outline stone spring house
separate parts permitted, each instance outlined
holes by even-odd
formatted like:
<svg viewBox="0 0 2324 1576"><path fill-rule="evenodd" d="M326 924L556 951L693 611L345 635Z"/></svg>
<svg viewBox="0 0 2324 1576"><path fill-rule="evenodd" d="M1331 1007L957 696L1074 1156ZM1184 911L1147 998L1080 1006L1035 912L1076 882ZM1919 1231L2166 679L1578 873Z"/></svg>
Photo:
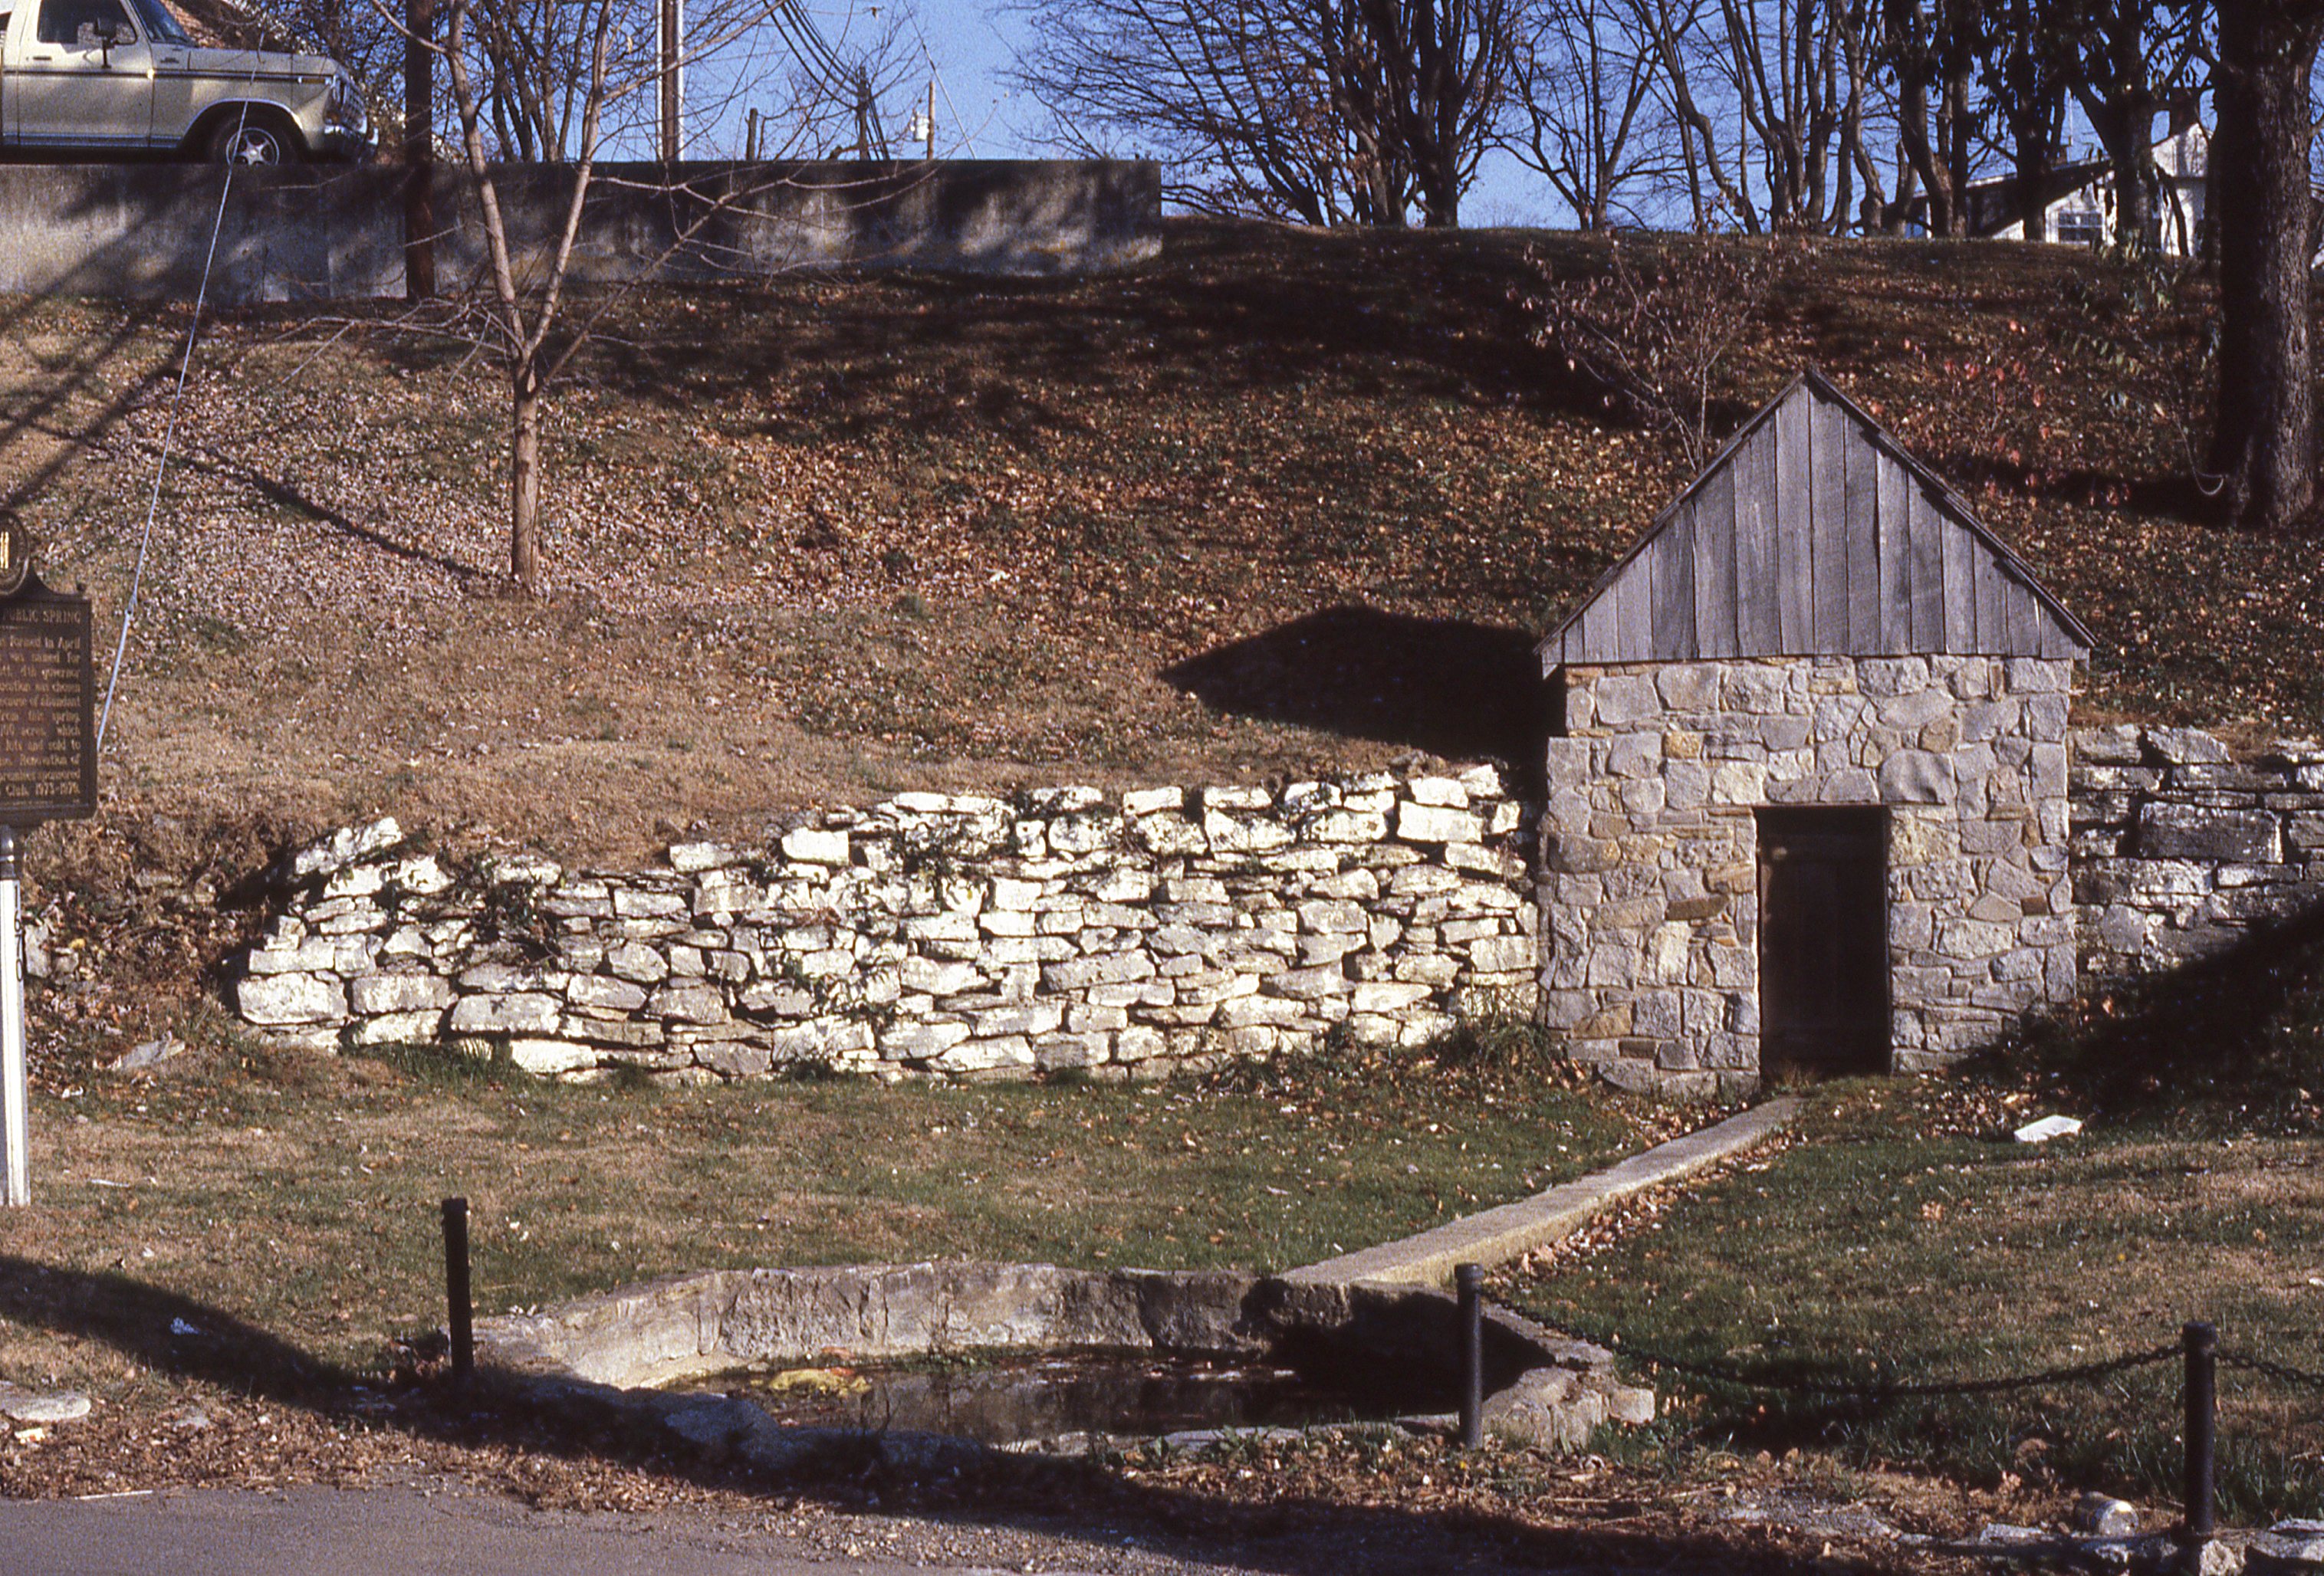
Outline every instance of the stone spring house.
<svg viewBox="0 0 2324 1576"><path fill-rule="evenodd" d="M2069 859L2068 717L2074 662L2088 656L2091 638L1947 487L1829 382L1810 372L1749 421L1539 649L1562 724L1548 742L1541 883L1544 1010L1572 1055L1618 1084L1678 1095L1739 1093L1784 1069L1908 1072L1939 1068L2076 991L2077 941Z"/></svg>
<svg viewBox="0 0 2324 1576"><path fill-rule="evenodd" d="M572 871L536 854L439 860L385 820L303 849L277 870L280 908L233 989L244 1020L275 1040L327 1049L398 1043L499 1047L530 1072L583 1080L634 1071L673 1083L768 1075L808 1064L892 1077L1150 1076L1226 1056L1302 1048L1330 1034L1417 1046L1483 1003L1541 1012L1572 1055L1617 1083L1678 1097L1741 1094L1784 1068L1910 1072L1938 1067L2076 993L2079 938L2092 973L2126 973L2210 955L2324 894L2324 745L2289 743L2246 767L2206 736L2153 728L2085 734L2070 781L2068 706L2089 637L1949 490L1826 381L1808 373L1750 421L1540 649L1559 718L1537 801L1483 765L1452 777L1371 774L1269 788L1048 788L1002 797L918 794L787 816L759 848L679 844L659 871Z"/></svg>

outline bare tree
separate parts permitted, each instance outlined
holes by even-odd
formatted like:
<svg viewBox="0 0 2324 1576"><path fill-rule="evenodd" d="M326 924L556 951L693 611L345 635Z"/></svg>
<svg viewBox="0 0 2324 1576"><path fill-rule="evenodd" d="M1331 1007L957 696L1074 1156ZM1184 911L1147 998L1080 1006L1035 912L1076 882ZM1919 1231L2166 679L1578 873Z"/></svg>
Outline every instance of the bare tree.
<svg viewBox="0 0 2324 1576"><path fill-rule="evenodd" d="M1654 45L1636 6L1622 0L1537 0L1520 15L1512 35L1509 128L1502 143L1516 158L1543 175L1584 230L1604 230L1623 220L1636 224L1638 211L1629 193L1643 188L1663 189L1678 172L1655 129L1663 120Z"/></svg>
<svg viewBox="0 0 2324 1576"><path fill-rule="evenodd" d="M635 95L607 93L609 84L647 81L653 73L658 8L656 0L459 0L451 6L451 26L460 44L447 53L464 145L471 117L487 156L523 162L594 161L603 138L614 128L604 124L608 115L635 115Z"/></svg>
<svg viewBox="0 0 2324 1576"><path fill-rule="evenodd" d="M523 0L537 32L519 41L497 30L482 44L475 29L505 27L504 0L446 0L443 37L421 41L446 63L460 152L479 207L487 262L483 295L417 309L404 327L466 338L500 362L510 388L510 562L512 579L530 594L543 585L540 531L543 427L550 389L631 286L596 290L583 310L573 310L573 263L585 211L619 116L641 121L637 106L650 94L659 68L626 30L641 0ZM670 199L676 235L658 263L664 264L782 176L694 182L685 170L656 171L650 189ZM750 34L769 17L768 0L696 1L685 62L696 65ZM528 206L553 189L545 236L536 236L508 200L500 155L512 146L564 167L553 187L525 181ZM577 77L568 84L530 74L536 62L551 57L576 62ZM803 117L790 128L794 143L807 134Z"/></svg>
<svg viewBox="0 0 2324 1576"><path fill-rule="evenodd" d="M1898 227L1878 163L1872 155L1870 134L1877 111L1874 101L1877 74L1878 0L1845 0L1831 10L1832 23L1839 31L1840 64L1848 80L1840 115L1838 156L1843 165L1852 169L1862 189L1858 199L1857 226L1868 234ZM1834 230L1844 229L1847 218L1845 198L1834 202Z"/></svg>
<svg viewBox="0 0 2324 1576"><path fill-rule="evenodd" d="M1846 0L1722 0L1735 91L1744 124L1760 149L1769 226L1788 231L1819 232L1843 228L1853 221L1856 161L1843 143L1843 132L1860 124L1864 82L1844 52Z"/></svg>
<svg viewBox="0 0 2324 1576"><path fill-rule="evenodd" d="M1858 183L1877 193L1879 184L1865 147L1874 76L1868 19L1872 0L1625 0L1653 48L1668 137L1675 143L1697 230L1735 226L1748 231L1838 232L1856 221Z"/></svg>
<svg viewBox="0 0 2324 1576"><path fill-rule="evenodd" d="M1022 0L1031 41L1019 57L1012 77L1050 112L1055 143L1082 154L1107 154L1127 146L1161 158L1171 198L1205 211L1251 212L1311 224L1402 225L1416 198L1430 225L1457 224L1459 202L1490 138L1507 73L1511 0Z"/></svg>
<svg viewBox="0 0 2324 1576"><path fill-rule="evenodd" d="M2010 206L2024 239L2044 241L2050 176L2059 161L2071 74L2070 51L2061 46L2056 14L2061 0L1998 0L1982 78L2011 161Z"/></svg>
<svg viewBox="0 0 2324 1576"><path fill-rule="evenodd" d="M540 542L541 409L549 385L586 340L586 334L567 331L552 345L595 157L611 88L616 8L622 0L582 0L570 36L588 39L588 53L580 106L577 160L571 196L546 274L536 291L521 277L494 167L488 154L483 126L489 99L471 69L466 44L471 0L452 0L445 53L460 124L461 144L483 212L496 311L489 318L511 384L511 571L526 593L537 595L542 583Z"/></svg>
<svg viewBox="0 0 2324 1576"><path fill-rule="evenodd" d="M1755 233L1761 228L1758 212L1739 180L1743 147L1724 148L1720 132L1696 90L1697 81L1716 82L1727 48L1716 24L1722 14L1712 0L1626 0L1653 50L1665 108L1677 144L1695 232L1703 233L1729 221Z"/></svg>
<svg viewBox="0 0 2324 1576"><path fill-rule="evenodd" d="M1048 109L1055 143L1083 155L1106 155L1128 146L1162 159L1167 196L1201 211L1256 213L1314 225L1403 223L1413 192L1413 170L1388 123L1388 90L1355 0L1025 0L1030 42L1018 58L1012 77Z"/></svg>
<svg viewBox="0 0 2324 1576"><path fill-rule="evenodd" d="M2159 233L2154 200L2158 183L2153 152L2154 118L2182 88L2209 52L2209 7L2205 0L2053 0L2049 15L2054 44L2064 55L2066 80L2106 152L2113 177L2116 245L2128 252L2143 252L2153 246Z"/></svg>
<svg viewBox="0 0 2324 1576"><path fill-rule="evenodd" d="M1460 199L1489 143L1506 87L1516 0L1359 0L1364 41L1379 66L1388 128L1410 166L1425 222L1430 227L1457 226Z"/></svg>
<svg viewBox="0 0 2324 1576"><path fill-rule="evenodd" d="M1527 304L1540 315L1539 342L1563 355L1571 368L1598 384L1609 406L1675 443L1690 470L1699 470L1715 449L1718 407L1735 353L1747 340L1784 270L1784 242L1704 237L1640 244L1612 236L1607 272L1586 281L1552 282Z"/></svg>
<svg viewBox="0 0 2324 1576"><path fill-rule="evenodd" d="M788 10L776 13L781 25L753 35L738 66L743 78L771 89L761 122L770 121L808 157L879 157L889 144L889 123L883 108L917 97L917 89L934 76L934 62L926 51L914 8L901 0L848 14L836 36L826 41Z"/></svg>
<svg viewBox="0 0 2324 1576"><path fill-rule="evenodd" d="M1973 158L1982 127L1983 103L1974 93L1987 32L1983 0L1885 0L1880 49L1883 63L1894 78L1900 152L1913 184L1925 191L1927 229L1934 235L1960 236L1969 234L1968 195ZM1909 208L1912 192L1900 189L1897 201Z"/></svg>

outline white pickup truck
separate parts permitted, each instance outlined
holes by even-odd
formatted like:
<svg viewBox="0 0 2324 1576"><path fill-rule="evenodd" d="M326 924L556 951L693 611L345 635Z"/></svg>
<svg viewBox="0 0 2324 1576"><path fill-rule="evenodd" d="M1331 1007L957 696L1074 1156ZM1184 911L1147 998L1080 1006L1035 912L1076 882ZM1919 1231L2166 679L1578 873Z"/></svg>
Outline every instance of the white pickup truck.
<svg viewBox="0 0 2324 1576"><path fill-rule="evenodd" d="M367 157L374 146L363 98L351 75L327 56L199 47L161 0L0 0L0 157L165 155L255 163L290 163L312 159Z"/></svg>

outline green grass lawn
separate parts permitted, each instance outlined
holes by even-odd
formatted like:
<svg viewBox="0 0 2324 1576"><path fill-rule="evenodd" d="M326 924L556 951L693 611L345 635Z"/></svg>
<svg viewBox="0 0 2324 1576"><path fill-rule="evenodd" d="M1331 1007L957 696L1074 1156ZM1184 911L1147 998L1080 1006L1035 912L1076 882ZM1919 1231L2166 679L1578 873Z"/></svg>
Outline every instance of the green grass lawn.
<svg viewBox="0 0 2324 1576"><path fill-rule="evenodd" d="M321 1358L363 1365L392 1336L441 1322L438 1199L470 1199L478 1311L496 1313L687 1269L964 1257L1078 1265L1282 1269L1397 1236L1550 1185L1650 1142L1665 1118L1511 1072L1405 1070L1383 1080L1247 1077L1227 1084L889 1086L854 1080L670 1091L568 1087L444 1062L253 1056L146 1085L103 1079L73 1096L41 1100L34 1111L35 1208L9 1225L8 1255L82 1276L111 1274L198 1299ZM71 1339L69 1309L45 1334L0 1315L0 1375L101 1382L116 1359Z"/></svg>
<svg viewBox="0 0 2324 1576"><path fill-rule="evenodd" d="M1842 1086L1817 1093L1792 1146L1705 1184L1600 1253L1505 1283L1526 1304L1631 1347L1782 1375L1925 1380L2027 1373L2173 1342L2190 1319L2214 1321L2224 1347L2324 1372L2324 1171L2313 1139L2221 1132L2154 1116L2099 1120L2080 1136L2037 1147L2013 1142L2006 1130L2048 1108L1987 1087L1895 1081ZM2176 1500L2181 1368L2173 1361L2092 1383L2045 1386L2012 1395L1877 1403L1785 1396L1654 1373L1654 1383L1679 1396L1663 1438L1766 1448L1829 1447L1843 1465L1907 1464L1994 1481L2006 1474ZM2324 1391L2221 1371L2221 1508L2244 1518L2324 1506Z"/></svg>

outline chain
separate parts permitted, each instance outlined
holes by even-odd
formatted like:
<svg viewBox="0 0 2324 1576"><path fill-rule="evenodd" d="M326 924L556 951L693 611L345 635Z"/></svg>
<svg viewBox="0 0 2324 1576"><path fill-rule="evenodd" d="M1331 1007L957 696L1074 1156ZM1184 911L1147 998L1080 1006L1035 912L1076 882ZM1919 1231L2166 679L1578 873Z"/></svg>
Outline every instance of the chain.
<svg viewBox="0 0 2324 1576"><path fill-rule="evenodd" d="M1983 1395L2070 1383L2090 1382L2119 1373L2177 1359L2183 1348L2177 1342L2089 1362L2021 1375L1948 1381L1843 1380L1755 1371L1735 1364L1684 1358L1628 1345L1571 1328L1534 1311L1488 1293L1487 1299L1504 1311L1570 1339L1607 1348L1634 1360L1665 1368L1690 1377L1764 1391L1883 1400L1899 1397ZM2221 1360L2270 1373L2274 1366L2221 1353ZM2324 1384L2324 1378L2301 1375L2302 1379Z"/></svg>
<svg viewBox="0 0 2324 1576"><path fill-rule="evenodd" d="M2251 1372L2283 1384L2324 1388L2324 1374L2306 1370L2264 1358L2253 1353L2231 1350L2222 1350L2218 1354L2218 1361L2227 1367Z"/></svg>

